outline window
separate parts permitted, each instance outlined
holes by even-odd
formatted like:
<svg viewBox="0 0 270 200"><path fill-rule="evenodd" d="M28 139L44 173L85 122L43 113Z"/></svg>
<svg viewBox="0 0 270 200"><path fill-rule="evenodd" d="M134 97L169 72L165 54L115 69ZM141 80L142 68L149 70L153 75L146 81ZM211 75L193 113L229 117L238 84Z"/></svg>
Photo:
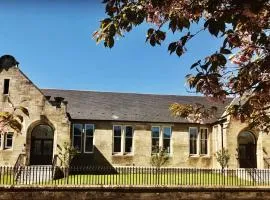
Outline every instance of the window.
<svg viewBox="0 0 270 200"><path fill-rule="evenodd" d="M113 127L113 153L118 154L128 154L133 152L133 127L131 126L126 126L116 125L114 126Z"/></svg>
<svg viewBox="0 0 270 200"><path fill-rule="evenodd" d="M204 128L201 128L200 131L200 154L206 155L207 153L208 155L208 129Z"/></svg>
<svg viewBox="0 0 270 200"><path fill-rule="evenodd" d="M5 149L11 149L13 144L13 133L9 132L7 133L6 133L5 137L6 135L5 140L5 147L4 145Z"/></svg>
<svg viewBox="0 0 270 200"><path fill-rule="evenodd" d="M85 127L85 139L84 148L84 152L89 153L93 152L93 139L94 129L94 125L90 124L86 124Z"/></svg>
<svg viewBox="0 0 270 200"><path fill-rule="evenodd" d="M167 153L170 153L170 149L171 145L170 146L171 140L171 127L164 127L163 130L163 147Z"/></svg>
<svg viewBox="0 0 270 200"><path fill-rule="evenodd" d="M152 127L152 153L156 153L155 151L158 149L155 149L160 147L159 143L160 129L159 127Z"/></svg>
<svg viewBox="0 0 270 200"><path fill-rule="evenodd" d="M197 155L195 154L207 155L208 153L208 129L206 128L200 128L200 135L198 132L198 128L196 127L190 127L189 130L189 138L190 136L189 143L189 149L190 155Z"/></svg>
<svg viewBox="0 0 270 200"><path fill-rule="evenodd" d="M158 127L153 126L151 130L152 134L152 153L156 153L157 149L158 148L162 148L168 153L172 152L171 151L171 134L172 132L171 127Z"/></svg>
<svg viewBox="0 0 270 200"><path fill-rule="evenodd" d="M92 124L73 124L73 147L77 149L80 152L88 153L92 153L94 149L94 143L93 145L94 139L94 125Z"/></svg>
<svg viewBox="0 0 270 200"><path fill-rule="evenodd" d="M82 141L83 125L81 124L74 124L73 127L73 147L77 149L80 153L82 150Z"/></svg>
<svg viewBox="0 0 270 200"><path fill-rule="evenodd" d="M120 153L121 151L121 144L122 130L121 126L114 126L113 129L114 134L113 147L113 152L116 153Z"/></svg>
<svg viewBox="0 0 270 200"><path fill-rule="evenodd" d="M9 87L10 79L4 79L4 85L3 94L9 94Z"/></svg>
<svg viewBox="0 0 270 200"><path fill-rule="evenodd" d="M198 153L197 150L197 142L198 132L198 128L194 127L190 127L189 129L189 133L190 139L189 138L190 143L189 141L190 149L189 147L190 151L191 156L192 154L196 154Z"/></svg>
<svg viewBox="0 0 270 200"><path fill-rule="evenodd" d="M126 126L125 129L125 153L130 153L132 152L133 140L133 131L131 126Z"/></svg>

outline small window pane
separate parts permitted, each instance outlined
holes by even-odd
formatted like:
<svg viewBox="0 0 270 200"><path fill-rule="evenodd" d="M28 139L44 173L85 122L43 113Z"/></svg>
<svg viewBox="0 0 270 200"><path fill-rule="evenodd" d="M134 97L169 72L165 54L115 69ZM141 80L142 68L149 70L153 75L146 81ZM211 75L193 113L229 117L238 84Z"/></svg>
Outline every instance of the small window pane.
<svg viewBox="0 0 270 200"><path fill-rule="evenodd" d="M93 137L86 137L85 140L85 152L93 152Z"/></svg>
<svg viewBox="0 0 270 200"><path fill-rule="evenodd" d="M196 128L190 128L190 139L197 139L198 129Z"/></svg>
<svg viewBox="0 0 270 200"><path fill-rule="evenodd" d="M160 132L159 127L152 127L152 137L159 137Z"/></svg>
<svg viewBox="0 0 270 200"><path fill-rule="evenodd" d="M122 130L121 126L115 126L113 127L114 131L114 135L113 152L118 153L122 152L121 151L121 137L122 139L121 134Z"/></svg>
<svg viewBox="0 0 270 200"><path fill-rule="evenodd" d="M121 126L114 126L114 136L118 136L121 137Z"/></svg>
<svg viewBox="0 0 270 200"><path fill-rule="evenodd" d="M127 126L126 129L126 137L132 137L133 133L132 127L131 126Z"/></svg>
<svg viewBox="0 0 270 200"><path fill-rule="evenodd" d="M157 138L152 138L152 153L158 153L159 147L159 139Z"/></svg>
<svg viewBox="0 0 270 200"><path fill-rule="evenodd" d="M81 148L82 144L81 140L81 136L74 136L73 141L73 147L79 151L80 152L81 152Z"/></svg>
<svg viewBox="0 0 270 200"><path fill-rule="evenodd" d="M167 139L171 138L171 128L169 127L164 127L163 130L163 136L166 140Z"/></svg>
<svg viewBox="0 0 270 200"><path fill-rule="evenodd" d="M170 139L164 139L163 142L163 147L165 151L165 152L170 153Z"/></svg>
<svg viewBox="0 0 270 200"><path fill-rule="evenodd" d="M13 133L7 133L6 135L5 148L12 148L13 142Z"/></svg>
<svg viewBox="0 0 270 200"><path fill-rule="evenodd" d="M207 141L206 140L202 140L201 143L201 154L207 154Z"/></svg>
<svg viewBox="0 0 270 200"><path fill-rule="evenodd" d="M196 154L197 152L197 145L196 140L191 140L190 143L190 154Z"/></svg>
<svg viewBox="0 0 270 200"><path fill-rule="evenodd" d="M125 152L128 153L132 152L132 138L126 138L125 148Z"/></svg>
<svg viewBox="0 0 270 200"><path fill-rule="evenodd" d="M117 153L121 152L121 137L114 137L114 152Z"/></svg>
<svg viewBox="0 0 270 200"><path fill-rule="evenodd" d="M88 136L93 137L94 127L92 124L86 124L86 136Z"/></svg>
<svg viewBox="0 0 270 200"><path fill-rule="evenodd" d="M82 124L74 124L74 131L73 129L74 133L73 131L74 135L79 136L83 135L82 134L82 126L83 128Z"/></svg>
<svg viewBox="0 0 270 200"><path fill-rule="evenodd" d="M73 147L77 149L80 153L82 150L82 131L83 125L81 124L74 124L73 127Z"/></svg>

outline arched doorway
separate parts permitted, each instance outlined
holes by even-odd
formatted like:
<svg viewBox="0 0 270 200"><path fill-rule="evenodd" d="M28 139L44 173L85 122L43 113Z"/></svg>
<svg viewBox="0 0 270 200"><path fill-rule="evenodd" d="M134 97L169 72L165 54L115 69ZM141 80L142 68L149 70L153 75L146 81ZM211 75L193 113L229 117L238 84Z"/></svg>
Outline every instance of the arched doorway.
<svg viewBox="0 0 270 200"><path fill-rule="evenodd" d="M31 134L31 143L30 160L30 164L33 165L48 165L52 164L53 150L53 130L49 125L45 125L44 124L40 125L37 125L33 130Z"/></svg>
<svg viewBox="0 0 270 200"><path fill-rule="evenodd" d="M256 138L253 133L252 133L248 131L243 131L245 132L241 132L238 136L238 152L239 164L240 168L255 168L257 167L256 148Z"/></svg>

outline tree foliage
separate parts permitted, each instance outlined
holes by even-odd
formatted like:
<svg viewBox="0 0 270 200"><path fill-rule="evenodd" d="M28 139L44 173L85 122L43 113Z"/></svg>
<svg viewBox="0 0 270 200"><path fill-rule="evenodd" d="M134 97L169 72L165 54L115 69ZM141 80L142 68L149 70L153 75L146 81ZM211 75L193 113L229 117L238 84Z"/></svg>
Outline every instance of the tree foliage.
<svg viewBox="0 0 270 200"><path fill-rule="evenodd" d="M157 145L158 146L154 146L153 156L152 154L151 159L151 165L159 169L161 167L167 163L169 159L169 157L168 153L164 148Z"/></svg>
<svg viewBox="0 0 270 200"><path fill-rule="evenodd" d="M11 109L11 111L10 112L4 111L5 112L0 112L0 132L2 133L7 132L9 128L12 128L14 131L19 132L20 132L22 128L22 124L24 120L24 115L28 117L29 117L29 114L28 109L20 105L18 106L14 105L11 101L9 97L6 98Z"/></svg>
<svg viewBox="0 0 270 200"><path fill-rule="evenodd" d="M202 31L207 31L216 38L223 37L223 42L217 51L203 59L195 62L191 67L192 73L186 76L188 85L192 91L202 93L208 97L218 101L223 101L228 96L240 97L239 103L233 105L228 109L228 113L244 122L245 121L266 131L270 131L270 119L268 114L270 97L270 57L269 53L270 47L270 39L269 35L270 29L270 4L268 0L154 0L104 0L107 17L101 21L99 30L94 33L93 35L97 42L103 41L106 47L113 48L116 37L121 37L127 32L131 31L134 27L146 22L153 26L147 30L146 40L152 46L160 45L166 38L166 33L169 31L180 36L176 41L170 41L167 51L180 57L187 51L186 47L188 42ZM186 105L177 104L171 105L171 109L175 115L179 116L200 115L198 111L202 110L202 118L206 116L206 111L215 111L211 108L202 108L202 106ZM193 34L190 29L191 25L198 28ZM210 118L212 114L207 114Z"/></svg>
<svg viewBox="0 0 270 200"><path fill-rule="evenodd" d="M221 150L217 151L215 155L218 163L219 163L223 170L226 167L228 167L229 159L230 159L230 155L227 149L223 148Z"/></svg>
<svg viewBox="0 0 270 200"><path fill-rule="evenodd" d="M64 167L70 167L70 165L72 161L73 158L78 154L78 150L69 144L70 143L64 142L63 146L64 147L59 150L59 156L60 160L64 163L62 163Z"/></svg>

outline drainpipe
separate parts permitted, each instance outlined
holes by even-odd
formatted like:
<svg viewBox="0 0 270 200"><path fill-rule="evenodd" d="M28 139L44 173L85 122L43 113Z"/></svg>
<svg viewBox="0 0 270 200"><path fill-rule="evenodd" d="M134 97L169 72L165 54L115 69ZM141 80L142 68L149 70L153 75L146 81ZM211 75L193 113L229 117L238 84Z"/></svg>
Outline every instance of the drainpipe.
<svg viewBox="0 0 270 200"><path fill-rule="evenodd" d="M223 152L224 154L223 149L224 145L223 138L223 123L220 123L221 129L221 140L222 152L221 150L222 154L222 158L223 156ZM224 168L222 165L222 170L223 172Z"/></svg>
<svg viewBox="0 0 270 200"><path fill-rule="evenodd" d="M224 146L223 139L223 123L220 124L221 128L221 142L222 150ZM223 152L222 151L222 153L223 153Z"/></svg>

